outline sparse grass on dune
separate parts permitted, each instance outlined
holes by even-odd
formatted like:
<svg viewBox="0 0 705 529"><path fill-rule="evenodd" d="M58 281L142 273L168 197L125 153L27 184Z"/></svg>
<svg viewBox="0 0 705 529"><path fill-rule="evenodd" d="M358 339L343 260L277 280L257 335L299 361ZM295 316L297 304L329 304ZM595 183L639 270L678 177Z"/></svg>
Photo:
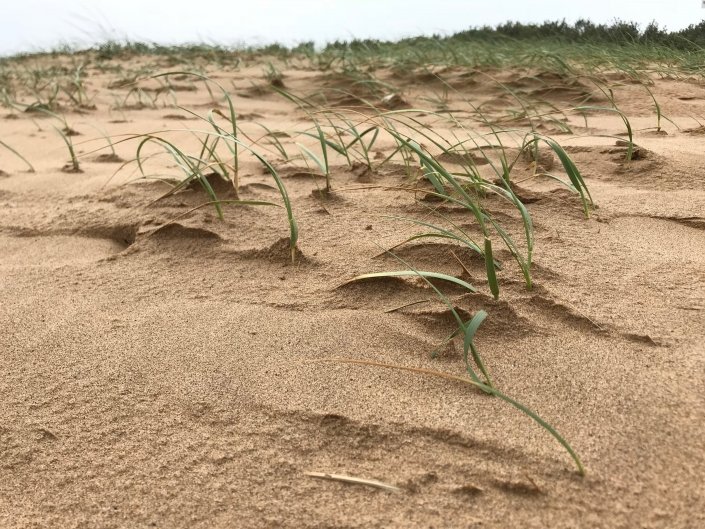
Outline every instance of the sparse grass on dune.
<svg viewBox="0 0 705 529"><path fill-rule="evenodd" d="M397 145L396 153L403 153L404 163L410 163L408 155L416 158L420 172L433 189L427 193L464 209L480 229L482 240L480 244L432 224L411 220L434 230L416 237L442 237L462 242L483 256L488 286L495 299L499 297L499 284L492 242L494 235L501 239L520 265L526 280L527 288L531 288L531 254L533 247L533 230L530 214L513 191L511 180L511 163L507 162L500 132L493 128L490 133L497 142L492 148L501 152L499 166L493 166L501 184L489 182L472 163L465 168L466 174L454 174L437 160L440 155L449 155L458 142L436 137L417 117L422 110L391 112L371 107L372 114L356 113L350 114L318 107L310 101L274 86L274 90L298 107L312 124L314 132L299 131L300 137L316 141L321 156L302 143L296 143L306 157L313 159L327 181L326 191L331 191L331 169L329 148L351 166L354 157L362 157L370 172L376 170L369 152L375 142L384 135ZM201 148L199 155L189 155L171 141L158 134L149 134L138 138L136 160L142 174L147 177L143 167L144 149L148 144L157 144L167 151L184 173L184 177L167 195L173 194L195 180L202 185L219 216L223 217L221 202L205 173L206 169L215 170L217 177L227 177L228 166L216 152L221 140L229 146L234 162L228 167L236 173L240 155L247 154L254 157L267 169L277 184L286 209L290 227L290 243L293 261L297 249L298 228L287 192L276 168L239 132L234 104L228 92L220 87L229 110L229 116L215 110L200 119L213 127L212 131L202 131ZM526 407L509 398L496 388L473 342L473 337L487 314L480 310L468 322L462 319L446 296L429 279L445 280L474 292L473 286L456 277L431 271L419 271L412 265L403 262L407 267L403 270L366 274L356 277L352 281L382 277L402 277L417 276L424 279L455 316L464 346L465 365L472 382L486 392L499 397L529 415L559 440L568 450L575 461L580 473L584 472L582 465L570 446L553 428ZM522 256L517 243L480 202L487 193L495 194L515 205L523 221L528 255ZM523 151L542 140L557 153L576 192L585 200L586 187L577 169L563 149L554 140L534 133L533 140L524 143ZM441 151L436 157L420 145L429 141ZM215 115L227 120L231 128L227 130L216 122ZM470 357L482 375L482 380L471 365ZM181 72L168 72L159 76L171 76ZM345 141L342 134L351 136L351 140ZM486 160L491 164L490 155L484 154ZM584 202L586 215L589 206ZM233 185L236 190L237 180L233 180Z"/></svg>
<svg viewBox="0 0 705 529"><path fill-rule="evenodd" d="M451 337L462 341L465 378L429 370L350 358L333 361L403 370L462 381L504 401L531 417L566 449L581 475L585 469L571 445L547 422L523 404L501 392L473 341L488 313L481 309L464 319L437 281L472 292L486 291L497 301L512 272L497 256L515 262L527 290L533 289L532 263L536 243L530 206L523 200L516 174L524 160L533 163L530 178L552 178L574 194L569 206L588 217L594 205L584 176L556 135L583 133L573 118L579 115L585 120L585 131L592 113L618 116L627 132L626 164L630 162L635 148L632 121L616 95L626 83L640 86L654 108L656 133L668 119L651 87L655 76L702 77L705 60L701 47L682 44L682 37L651 32L648 40L629 32L631 27L581 29L594 35L581 43L569 27L546 27L534 34L525 27L507 27L499 31L479 30L446 38L409 39L395 43L364 41L331 44L320 51L308 44L291 49L276 46L238 51L202 46L183 48L111 44L68 58L29 57L0 60L0 103L14 115L32 114L60 120L62 127L55 127L71 156L65 172L82 172L65 112L90 113L97 100L89 85L92 70L114 75L114 110L177 108L198 122L198 128L135 132L117 139L101 131L113 158L119 160L114 146L132 144L135 157L120 167L134 164L142 178L164 177L149 168L165 154L180 173L170 190L150 202L151 206L198 183L207 199L178 217L182 218L203 207L213 207L220 220L227 216L223 205L281 206L285 212L292 264L300 251L298 218L282 174L285 168L299 162L315 168L326 181L325 194L351 192L336 185L336 172L363 169L367 177L395 165L403 168L403 179L387 188L425 197L415 203L419 215L385 215L385 222L410 224L420 230L384 251L400 264L400 269L358 274L346 283L384 278L415 277L424 283L448 309L458 326ZM207 61L230 72L252 63L263 67L265 83L255 93L285 101L297 112L298 125L282 134L259 121L243 127L237 111L236 92L208 74ZM476 253L479 263L467 264L454 254L463 269L483 278L474 285L466 278L417 267L393 252L404 244L434 238ZM256 162L273 180L278 194L276 201L248 199L240 182L244 160ZM303 95L289 85L286 66L313 69L338 81L314 93ZM432 94L417 98L433 108L407 104L396 87L419 76L432 85ZM201 85L208 90L213 109L203 112L179 101L178 91L195 92ZM147 56L151 62L127 69L116 60L128 56ZM479 85L489 93L483 102L474 101L467 87ZM544 153L557 157L557 171L539 166ZM522 66L521 75L511 79L502 78L500 68ZM0 145L34 169L28 160L2 140ZM629 47L622 32L637 41ZM444 214L438 204L452 209L452 214ZM549 100L557 92L562 98Z"/></svg>

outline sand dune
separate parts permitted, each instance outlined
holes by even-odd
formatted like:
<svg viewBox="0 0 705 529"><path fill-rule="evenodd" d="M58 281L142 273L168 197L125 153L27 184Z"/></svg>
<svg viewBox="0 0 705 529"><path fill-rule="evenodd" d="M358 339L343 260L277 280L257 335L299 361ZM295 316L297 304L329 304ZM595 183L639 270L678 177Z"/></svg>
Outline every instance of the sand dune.
<svg viewBox="0 0 705 529"><path fill-rule="evenodd" d="M415 277L340 284L356 275L399 268L399 263L381 251L418 232L419 227L384 215L430 219L428 206L477 235L467 211L394 188L410 183L403 164L388 164L371 173L332 158L332 196L321 199L317 166L300 160L284 164L270 143L269 157L281 170L300 227L299 260L291 264L283 208L226 205L223 222L211 206L183 214L209 199L200 187L192 187L153 203L170 188L165 183L140 179L133 163L123 168L95 157L108 152L95 124L113 138L167 129L203 130L207 124L162 99L151 109L131 99L118 111L113 101L126 99L130 87L115 87L115 75L95 70L87 77L96 110L67 111L83 173L62 173L68 152L46 115L6 111L1 136L35 165L36 173L26 173L22 161L2 151L0 187L0 527L701 527L705 506L705 178L702 138L691 115L705 114L705 91L695 81L656 79L652 89L671 121L662 123L666 135L654 135L651 100L637 87L625 84L619 96L634 128L639 152L629 164L614 136L625 130L619 116L596 112L585 130L582 116L569 116L574 135L551 130L582 171L597 206L586 220L577 197L552 180L532 177L532 159L517 162L517 191L533 217L536 243L533 290L527 290L508 250L499 249L501 297L495 302L488 290L481 258L451 242L420 240L398 247L398 255L418 268L461 276L479 288L477 295L444 284L444 292L468 315L482 308L489 313L475 340L499 388L537 411L571 442L588 470L581 478L558 443L517 410L461 383L413 373L327 361L334 358L367 360L463 375L462 342L438 347L454 328L453 317L427 284ZM263 137L262 123L295 152L296 132L309 126L305 112L264 86L260 67L210 73L232 92L242 128L254 139ZM454 88L444 105L462 117L468 97L492 115L501 113L509 98L484 78L451 69L443 74ZM591 87L518 70L493 73L515 89L562 107L592 92ZM240 171L240 199L281 202L274 182L257 161L244 154ZM344 79L306 69L283 69L287 89L299 94L346 86ZM406 105L424 108L437 86L432 78L383 72L380 77L401 87ZM203 116L216 104L202 85L182 81L177 103ZM402 488L400 493L312 478L306 472L333 473L378 480ZM512 231L521 232L521 220L511 204L488 197L488 206ZM161 157L149 162L152 173L181 177L172 159ZM430 115L419 117L441 136L456 132L449 123ZM327 105L340 109L360 103L354 94L330 95ZM373 147L375 161L389 156L395 146L388 137ZM121 160L135 157L135 141L115 144ZM199 145L188 131L171 134L197 154ZM534 163L557 164L554 156Z"/></svg>

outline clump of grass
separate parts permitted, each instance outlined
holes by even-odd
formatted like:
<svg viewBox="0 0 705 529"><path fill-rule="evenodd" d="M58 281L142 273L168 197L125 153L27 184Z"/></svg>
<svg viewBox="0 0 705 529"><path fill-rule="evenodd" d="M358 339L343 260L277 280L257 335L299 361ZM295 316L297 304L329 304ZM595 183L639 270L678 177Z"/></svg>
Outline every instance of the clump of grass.
<svg viewBox="0 0 705 529"><path fill-rule="evenodd" d="M338 116L346 126L343 131L349 134L354 138L347 144L343 144L345 155L349 160L348 152L358 152L352 147L359 147L359 154L360 161L366 165L369 172L374 170L371 156L371 152L379 136L380 128L376 125L366 126L361 132L357 125L343 115L338 113ZM368 141L365 140L366 136L370 136Z"/></svg>
<svg viewBox="0 0 705 529"><path fill-rule="evenodd" d="M218 109L211 110L205 118L187 108L178 107L197 118L206 121L214 130L216 136L221 136L226 139L236 140L224 142L232 156L231 171L231 179L236 197L239 197L239 150L240 142L238 142L239 130L237 122L237 115L231 97L224 87L206 75L197 72L183 71L179 70L162 73L150 76L149 79L159 80L163 78L175 77L184 79L194 77L203 81L211 95L211 99L216 100L209 85L213 84L221 91L222 95L228 106L228 114L226 115ZM206 140L202 144L204 149L201 154L208 152L211 157L215 156L215 145L218 141L214 142L213 146L209 148ZM231 127L227 130L218 125L215 120L216 115L226 119ZM223 176L227 176L226 164L222 163L220 159L215 159L216 164L223 170Z"/></svg>
<svg viewBox="0 0 705 529"><path fill-rule="evenodd" d="M198 181L210 198L216 210L218 217L222 220L223 214L220 202L207 176L204 172L204 168L208 167L208 164L198 157L190 156L185 153L172 142L158 136L148 135L142 137L137 147L135 159L139 169L143 177L147 176L144 167L144 160L142 151L147 144L154 143L162 147L173 159L179 168L183 171L185 178L183 179L167 193L158 199L159 200L171 195L184 188L194 180Z"/></svg>
<svg viewBox="0 0 705 529"><path fill-rule="evenodd" d="M69 154L70 160L62 167L61 171L68 173L83 173L71 138L79 134L68 123L64 116L47 109L41 108L43 109L37 109L37 111L60 121L61 125L61 129L53 124L52 126L57 132L65 143Z"/></svg>
<svg viewBox="0 0 705 529"><path fill-rule="evenodd" d="M270 61L267 64L264 74L265 78L270 85L277 88L282 89L285 87L283 81L284 77L281 71Z"/></svg>
<svg viewBox="0 0 705 529"><path fill-rule="evenodd" d="M240 137L234 105L229 94L221 85L204 75L192 72L175 71L156 75L154 78L176 75L185 76L194 76L214 85L220 89L228 107L227 115L216 109L209 112L207 116L201 116L187 109L183 109L210 125L212 131L200 131L205 137L201 142L201 150L198 156L189 155L170 140L155 134L138 135L139 142L135 159L143 176L147 176L143 164L146 158L143 150L149 143L159 145L170 155L184 174L184 178L165 195L161 199L182 189L195 180L203 187L210 199L208 203L214 206L219 218L223 219L222 201L218 198L205 173L207 169L219 168L221 172L216 174L223 176L228 174L228 166L215 151L219 143L224 143L232 155L233 161L231 165L233 186L238 197L238 170L240 149L248 152L261 163L274 180L286 210L289 227L289 236L291 259L295 263L298 247L298 227L286 187L278 172L266 158ZM231 126L227 129L219 125L215 118L216 115L226 120ZM234 204L245 204L242 200L227 201ZM259 205L253 201L249 201L249 205Z"/></svg>
<svg viewBox="0 0 705 529"><path fill-rule="evenodd" d="M93 104L93 99L88 94L84 81L85 73L84 71L86 64L82 62L75 69L71 75L67 84L61 87L62 92L66 95L74 106L79 109L86 110L93 110L97 107Z"/></svg>
<svg viewBox="0 0 705 529"><path fill-rule="evenodd" d="M496 300L499 296L499 287L496 274L496 264L493 254L493 248L491 236L491 226L498 227L478 203L457 177L449 171L415 141L401 136L395 129L387 129L388 133L417 156L421 164L424 174L435 190L433 194L443 199L463 207L474 217L482 233L483 239L483 249L482 253L485 259L486 276L491 293ZM503 229L500 233L518 258L514 243ZM529 288L530 282L529 266L520 260ZM467 243L471 248L474 243Z"/></svg>
<svg viewBox="0 0 705 529"><path fill-rule="evenodd" d="M67 173L82 173L83 171L80 166L71 138L71 134L67 134L66 129L60 129L54 125L53 127L61 137L67 147L70 157L70 161L63 166L61 170Z"/></svg>
<svg viewBox="0 0 705 529"><path fill-rule="evenodd" d="M153 96L148 92L140 87L132 87L120 102L114 107L119 110L135 109L139 110L144 108L157 109L157 101L159 97L159 93L155 93Z"/></svg>
<svg viewBox="0 0 705 529"><path fill-rule="evenodd" d="M570 184L553 175L547 175L564 185L579 195L582 204L585 217L589 218L590 209L594 204L591 195L579 170L566 151L553 139L534 132L526 136L522 149L523 152L533 147L538 148L539 141L547 144L558 157L562 164L565 171L569 178Z"/></svg>
<svg viewBox="0 0 705 529"><path fill-rule="evenodd" d="M662 113L662 109L660 104L650 87L648 82L643 82L641 84L647 92L653 102L654 107L656 114L656 133L662 133L662 129L661 124L662 120L667 121L673 125L678 129L680 128L674 121L667 117Z"/></svg>
<svg viewBox="0 0 705 529"><path fill-rule="evenodd" d="M211 200L202 206L211 205L215 207L218 217L224 220L222 203L245 205L271 205L256 201L234 200L223 200L219 199L209 180L208 175L203 171L210 166L207 162L195 156L188 155L172 142L156 135L147 135L140 138L135 159L144 177L148 176L143 167L144 155L142 151L147 144L155 143L163 147L167 153L171 156L183 172L185 177L169 191L154 201L155 202L173 194L189 185L192 181L197 181L203 188ZM289 226L289 238L292 262L296 261L298 236L298 227L287 191L283 181L274 167L262 156L253 149L239 140L219 133L208 132L209 135L237 143L252 154L260 161L275 180L286 209Z"/></svg>
<svg viewBox="0 0 705 529"><path fill-rule="evenodd" d="M308 108L312 105L302 98L299 97L278 87L274 86L275 91L290 101L296 104L301 110L305 112L315 127L316 134L305 132L304 134L317 140L321 150L321 157L318 156L309 149L301 144L296 145L318 165L325 177L326 183L325 192L327 194L331 192L330 169L328 153L328 147L331 146L340 152L341 147L337 146L327 139L319 122L315 119L314 115Z"/></svg>
<svg viewBox="0 0 705 529"><path fill-rule="evenodd" d="M466 208L475 218L485 240L483 254L486 258L488 283L494 296L498 296L498 285L495 285L497 267L490 262L492 247L491 233L496 234L510 251L522 271L528 289L532 288L531 267L534 242L532 216L513 190L511 171L528 146L525 138L513 161L509 157L501 136L514 132L497 129L482 113L477 112L482 125L490 128L489 136L496 141L491 144L485 135L476 138L452 115L448 116L454 126L466 132L468 139L459 139L454 133L455 143L433 135L423 124L415 121L410 130L420 135L423 140L431 142L447 157L452 157L460 150L464 174L457 174L450 171L425 149L421 149L420 145L406 141L395 131L398 144L405 145L420 157L425 176L431 183L438 197ZM525 252L520 251L520 246L481 204L486 193L494 194L513 204L520 215L523 224ZM527 136L534 140L529 143L535 147L541 142L547 144L557 155L576 192L581 198L585 215L588 216L592 202L580 172L564 149L555 140L533 131ZM476 155L465 147L469 141L480 154L478 161L488 165L497 177L495 182L488 181L480 172L475 161ZM496 155L495 160L487 154L488 150ZM477 245L468 244L472 249Z"/></svg>
<svg viewBox="0 0 705 529"><path fill-rule="evenodd" d="M633 130L628 117L618 106L615 97L613 89L608 87L603 87L602 84L594 79L592 79L595 84L607 99L612 107L596 106L589 105L587 106L579 106L573 109L581 113L596 111L600 111L617 114L625 125L626 132L628 139L626 155L626 163L630 163L634 152L635 146L633 139ZM660 129L660 107L657 103L657 109L659 117L659 131Z"/></svg>
<svg viewBox="0 0 705 529"><path fill-rule="evenodd" d="M633 139L633 130L628 117L625 113L618 108L614 107L588 106L575 107L575 110L579 112L594 111L598 111L613 113L617 114L621 119L625 125L626 133L628 139L627 143L626 160L627 163L631 162L635 146Z"/></svg>

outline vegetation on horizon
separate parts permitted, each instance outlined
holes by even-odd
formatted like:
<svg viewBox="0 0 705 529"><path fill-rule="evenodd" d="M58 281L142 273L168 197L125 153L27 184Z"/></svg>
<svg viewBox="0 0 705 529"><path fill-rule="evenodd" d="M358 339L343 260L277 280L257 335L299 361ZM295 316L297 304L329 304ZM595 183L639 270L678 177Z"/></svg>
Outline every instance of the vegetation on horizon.
<svg viewBox="0 0 705 529"><path fill-rule="evenodd" d="M705 20L678 31L670 31L653 22L643 28L637 23L617 20L608 26L581 19L572 24L563 21L547 21L540 24L526 24L512 21L493 27L488 26L474 27L449 35L418 36L391 41L371 39L336 40L318 48L312 40L291 47L276 43L260 46L234 46L203 44L166 45L155 43L127 41L108 41L86 49L77 49L67 46L44 52L18 54L10 57L0 57L0 66L5 62L47 55L52 56L81 53L94 53L97 61L136 56L178 56L188 60L205 59L216 63L245 61L256 57L269 56L285 59L301 56L311 58L313 63L322 69L345 56L353 61L366 57L370 59L407 53L418 58L434 56L452 63L481 66L496 61L512 64L512 57L517 57L516 44L521 42L528 51L523 55L530 55L542 49L558 51L556 46L561 46L560 52L566 58L593 60L606 59L610 52L637 51L631 56L649 60L703 61L705 51ZM80 86L81 71L74 78L78 82L72 91L78 98L85 99ZM488 45L497 48L497 53L489 54ZM502 57L513 46L515 51Z"/></svg>

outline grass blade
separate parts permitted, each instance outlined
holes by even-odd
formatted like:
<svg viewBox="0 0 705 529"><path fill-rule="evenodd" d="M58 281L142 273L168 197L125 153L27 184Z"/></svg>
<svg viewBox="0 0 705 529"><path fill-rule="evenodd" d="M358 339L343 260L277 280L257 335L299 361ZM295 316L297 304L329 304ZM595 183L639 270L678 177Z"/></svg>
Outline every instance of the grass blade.
<svg viewBox="0 0 705 529"><path fill-rule="evenodd" d="M464 288L471 292L477 292L476 288L470 284L453 276L441 273L423 271L409 270L402 270L398 271L393 271L374 273L363 274L346 281L338 286L342 286L353 282L367 279L397 277L401 277L420 276L427 279L437 279L451 282Z"/></svg>
<svg viewBox="0 0 705 529"><path fill-rule="evenodd" d="M571 457L575 464L579 475L583 477L586 473L585 469L579 457L572 447L559 432L544 420L535 412L512 398L491 386L469 379L425 368L416 368L367 360L339 358L328 359L312 360L312 362L329 362L371 366L410 372L418 374L422 374L459 382L477 387L485 392L493 395L503 400L531 418L542 427L561 444Z"/></svg>
<svg viewBox="0 0 705 529"><path fill-rule="evenodd" d="M493 256L491 240L486 237L484 241L484 252L488 282L489 284L490 290L495 300L499 299L499 286L497 281L496 272Z"/></svg>
<svg viewBox="0 0 705 529"><path fill-rule="evenodd" d="M31 163L15 149L6 143L1 140L0 139L0 144L14 154L23 161L29 167L28 172L33 173L35 172L35 170Z"/></svg>

